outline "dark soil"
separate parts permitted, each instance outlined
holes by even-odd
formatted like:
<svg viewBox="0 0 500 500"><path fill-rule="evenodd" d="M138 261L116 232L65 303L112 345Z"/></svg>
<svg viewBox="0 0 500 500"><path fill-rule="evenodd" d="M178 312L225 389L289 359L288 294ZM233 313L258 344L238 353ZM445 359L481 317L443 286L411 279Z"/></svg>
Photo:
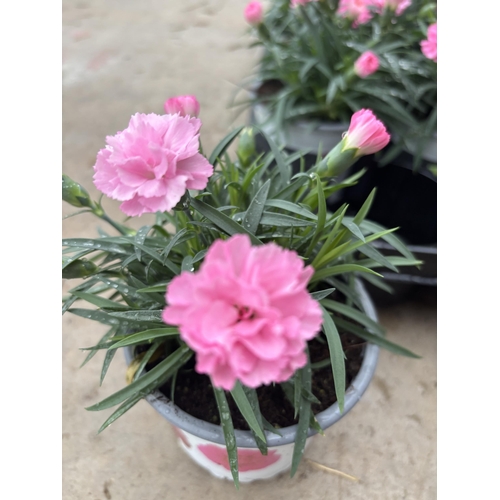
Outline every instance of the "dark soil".
<svg viewBox="0 0 500 500"><path fill-rule="evenodd" d="M202 420L218 425L220 424L219 414L209 376L199 374L194 370L195 360L194 356L183 370L179 371L175 384L174 403L187 413ZM285 427L295 424L293 405L287 398L280 385L261 386L257 391L261 413L267 421L277 428ZM312 392L322 404L312 404L312 410L316 414L331 406L337 400L334 388L334 383L331 365L323 368L313 369L312 380ZM360 370L365 342L351 333L339 333L346 356L346 389L350 384L352 380ZM329 350L325 338L321 335L309 342L309 349L312 364L329 359ZM231 411L234 427L241 430L249 430L248 425L228 392L227 399ZM171 381L159 388L169 399L171 395Z"/></svg>

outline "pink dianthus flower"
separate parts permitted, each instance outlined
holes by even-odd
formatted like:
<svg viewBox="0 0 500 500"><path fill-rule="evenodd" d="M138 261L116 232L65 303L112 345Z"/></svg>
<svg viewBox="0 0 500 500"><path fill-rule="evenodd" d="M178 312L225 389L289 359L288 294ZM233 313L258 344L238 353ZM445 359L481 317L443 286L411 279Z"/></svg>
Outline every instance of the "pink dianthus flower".
<svg viewBox="0 0 500 500"><path fill-rule="evenodd" d="M354 69L357 75L361 78L365 78L377 71L379 67L379 60L377 55L371 51L365 51L356 61L354 65Z"/></svg>
<svg viewBox="0 0 500 500"><path fill-rule="evenodd" d="M167 305L163 313L163 320L169 325L178 325L181 337L196 353L196 372L210 375L214 385L230 391L237 380L246 386L255 388L263 384L285 381L308 362L305 352L306 343L320 331L322 323L322 314L318 302L307 292L307 284L315 270L310 266L304 267L304 262L296 253L272 243L253 247L248 236L239 234L225 240L218 240L210 247L200 268L196 273L184 272L173 279L167 289L166 296Z"/></svg>
<svg viewBox="0 0 500 500"><path fill-rule="evenodd" d="M184 95L167 99L164 104L164 109L167 114L171 114L180 113L181 116L189 116L198 117L200 110L200 105L197 99L194 95Z"/></svg>
<svg viewBox="0 0 500 500"><path fill-rule="evenodd" d="M427 34L427 39L420 42L422 53L428 58L432 60L437 63L437 22L428 27Z"/></svg>
<svg viewBox="0 0 500 500"><path fill-rule="evenodd" d="M119 207L128 216L139 216L145 213L171 210L180 200L187 189L202 189L206 187L209 178L213 172L213 168L205 157L199 153L199 131L202 123L199 119L178 114L157 115L137 113L131 117L128 127L115 135L106 137L107 146L99 151L94 169L94 184L98 189L111 198L124 202Z"/></svg>
<svg viewBox="0 0 500 500"><path fill-rule="evenodd" d="M390 136L387 132L383 123L377 119L373 112L369 109L361 109L352 115L350 125L347 133L343 139L343 150L352 149L357 149L355 157L359 157L365 155L369 155L377 152L384 148L390 141Z"/></svg>
<svg viewBox="0 0 500 500"><path fill-rule="evenodd" d="M244 10L244 17L247 22L252 25L255 26L261 23L263 19L263 7L260 1L255 0L248 3Z"/></svg>
<svg viewBox="0 0 500 500"><path fill-rule="evenodd" d="M358 25L367 23L372 17L372 13L369 7L373 4L373 0L340 0L338 11L337 11L340 16L347 18L353 21L353 27L357 27Z"/></svg>
<svg viewBox="0 0 500 500"><path fill-rule="evenodd" d="M412 4L411 0L368 0L374 5L378 8L380 14L384 8L390 9L390 10L394 11L397 16L399 16Z"/></svg>

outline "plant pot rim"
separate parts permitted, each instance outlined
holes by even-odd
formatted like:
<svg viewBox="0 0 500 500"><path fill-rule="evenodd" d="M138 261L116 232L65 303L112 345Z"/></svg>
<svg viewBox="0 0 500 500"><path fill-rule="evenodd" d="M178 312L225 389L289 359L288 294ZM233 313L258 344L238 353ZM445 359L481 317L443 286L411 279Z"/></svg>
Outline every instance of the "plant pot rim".
<svg viewBox="0 0 500 500"><path fill-rule="evenodd" d="M224 446L225 442L221 426L201 420L190 415L171 402L164 394L157 390L145 398L164 418L176 427L196 436ZM348 387L345 394L344 413L340 412L338 402L316 415L316 419L324 430L345 416L360 399L367 388L374 374L379 354L379 347L374 344L366 344L361 369ZM288 427L277 429L281 436L265 430L268 447L272 447L289 444L295 441L297 426L296 424ZM377 322L377 316L374 305L362 283L357 279L355 285L365 312L369 318ZM236 443L239 448L257 448L256 443L251 431L235 430ZM128 365L132 361L134 346L129 346L124 348L125 359ZM316 435L317 431L309 429L308 436Z"/></svg>

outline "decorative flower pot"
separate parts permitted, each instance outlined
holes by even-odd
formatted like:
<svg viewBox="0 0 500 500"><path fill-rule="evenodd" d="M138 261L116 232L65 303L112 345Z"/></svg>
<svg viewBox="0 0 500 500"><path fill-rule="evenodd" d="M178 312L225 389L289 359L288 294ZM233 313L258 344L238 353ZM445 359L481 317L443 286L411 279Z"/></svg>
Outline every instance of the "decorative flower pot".
<svg viewBox="0 0 500 500"><path fill-rule="evenodd" d="M145 398L163 417L173 425L180 446L190 456L192 460L207 470L216 477L232 480L222 429L219 425L215 425L193 417L174 405L161 391L157 390ZM254 480L271 478L290 469L297 425L279 429L280 435L265 431L268 447L268 456L262 456L250 431L235 430L236 443L238 447L239 475L240 482L249 482ZM316 415L317 420L324 431L348 413L359 400L367 388L374 374L379 352L378 346L368 343L364 348L363 360L359 371L346 391L344 412L341 414L337 402L324 411ZM377 316L372 300L359 280L356 285L364 311L372 320L377 321ZM126 361L129 365L134 355L134 347L124 348ZM310 428L306 447L317 432Z"/></svg>

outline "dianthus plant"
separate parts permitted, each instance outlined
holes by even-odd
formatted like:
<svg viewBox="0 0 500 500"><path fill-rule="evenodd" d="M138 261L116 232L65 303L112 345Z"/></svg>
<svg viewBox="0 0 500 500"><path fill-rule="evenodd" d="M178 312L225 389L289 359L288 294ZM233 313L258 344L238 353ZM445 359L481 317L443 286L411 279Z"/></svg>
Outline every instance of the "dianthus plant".
<svg viewBox="0 0 500 500"><path fill-rule="evenodd" d="M195 370L210 377L221 415L232 397L265 455L267 451L266 434L269 430L261 414L256 389L265 384L282 384L299 419L292 471L294 475L310 428L322 431L311 410L311 402L317 399L311 391L312 366L308 355L308 341L321 337L329 346L338 404L343 411L346 380L344 358L338 330L351 331L366 341L410 357L414 354L386 340L383 329L364 313L355 284L356 275L386 289L377 268L396 270L399 266L419 264L394 233L366 219L375 193L373 191L355 217L346 217L346 205L328 213L325 200L332 194L355 184L363 172L339 182L337 177L361 156L374 153L388 144L389 134L369 109L356 113L342 142L311 169L292 175L291 165L301 154L285 155L269 138L271 153L256 155L253 139L255 130L238 128L223 139L208 158L201 153L199 141L200 119L183 112L184 107L198 114L193 97L176 99L175 114L134 114L127 128L107 138L107 145L96 156L94 184L107 195L122 202L121 209L128 215L154 214L155 222L136 230L107 216L101 203L91 199L86 189L63 174L63 200L108 222L113 232L94 239L63 239L63 278L81 280L63 300L63 310L110 326L107 332L97 344L89 348L84 364L100 350L106 350L100 383L119 347L141 347L133 363L135 371L126 387L87 409L102 410L119 406L103 424L101 431L150 393L170 380L174 400L176 375L195 356ZM235 484L239 482L233 423L227 418L220 418ZM371 244L380 237L393 246L399 255L384 256ZM236 157L232 159L227 150L237 138ZM79 308L79 302L90 304Z"/></svg>

